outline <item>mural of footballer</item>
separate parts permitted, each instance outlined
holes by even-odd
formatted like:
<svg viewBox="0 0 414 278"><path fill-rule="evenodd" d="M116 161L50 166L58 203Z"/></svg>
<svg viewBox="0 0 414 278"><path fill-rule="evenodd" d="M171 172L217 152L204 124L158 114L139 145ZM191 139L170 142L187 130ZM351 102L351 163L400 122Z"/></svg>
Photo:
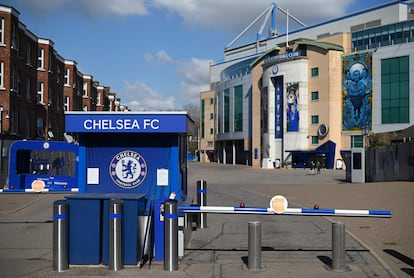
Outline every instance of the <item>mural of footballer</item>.
<svg viewBox="0 0 414 278"><path fill-rule="evenodd" d="M368 52L366 53L359 53L344 57L343 64L343 130L356 130L366 126L371 127L372 115L372 106L371 102L372 96L372 52Z"/></svg>
<svg viewBox="0 0 414 278"><path fill-rule="evenodd" d="M298 108L299 88L299 84L298 82L294 82L292 83L288 83L287 86L287 105L286 109L287 117L287 131L290 132L295 132L299 131L299 113Z"/></svg>

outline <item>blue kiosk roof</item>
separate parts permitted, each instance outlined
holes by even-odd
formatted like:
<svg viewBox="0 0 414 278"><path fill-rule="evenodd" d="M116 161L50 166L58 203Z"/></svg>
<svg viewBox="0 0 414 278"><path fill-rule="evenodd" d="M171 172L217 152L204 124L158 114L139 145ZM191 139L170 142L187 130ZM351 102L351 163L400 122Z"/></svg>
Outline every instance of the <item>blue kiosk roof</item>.
<svg viewBox="0 0 414 278"><path fill-rule="evenodd" d="M67 112L65 115L65 120L66 132L89 133L169 133L192 134L194 123L185 111L151 112Z"/></svg>

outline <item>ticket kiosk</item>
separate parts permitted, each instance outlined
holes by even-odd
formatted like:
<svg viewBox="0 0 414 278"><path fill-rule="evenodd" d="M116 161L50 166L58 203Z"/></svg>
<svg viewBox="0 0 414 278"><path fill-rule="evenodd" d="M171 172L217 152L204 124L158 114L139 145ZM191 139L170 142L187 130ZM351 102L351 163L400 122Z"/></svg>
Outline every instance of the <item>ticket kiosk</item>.
<svg viewBox="0 0 414 278"><path fill-rule="evenodd" d="M95 264L101 262L105 264L107 260L107 236L105 232L96 235L100 230L105 231L105 226L108 222L104 213L109 199L119 198L125 202L124 221L126 228L124 232L124 256L125 264L136 264L144 249L145 239L151 238L147 235L149 222L148 218L153 214L155 201L167 198L173 191L179 203L185 201L187 197L187 143L186 136L192 134L194 122L184 112L69 112L66 115L66 132L73 134L78 137L79 147L78 180L79 194L67 196L70 211L69 234L69 263L76 264ZM87 241L89 245L89 250L84 250ZM94 253L88 257L85 253Z"/></svg>

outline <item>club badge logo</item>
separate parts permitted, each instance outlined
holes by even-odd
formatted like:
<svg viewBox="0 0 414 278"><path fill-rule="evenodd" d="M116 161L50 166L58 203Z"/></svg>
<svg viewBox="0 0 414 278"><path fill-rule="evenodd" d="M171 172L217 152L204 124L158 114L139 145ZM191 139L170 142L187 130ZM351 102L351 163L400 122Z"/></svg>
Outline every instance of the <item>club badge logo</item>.
<svg viewBox="0 0 414 278"><path fill-rule="evenodd" d="M148 171L146 162L144 158L138 153L134 151L130 150L120 152L115 155L111 161L110 166L110 175L113 181L121 188L130 189L138 187L145 179Z"/></svg>

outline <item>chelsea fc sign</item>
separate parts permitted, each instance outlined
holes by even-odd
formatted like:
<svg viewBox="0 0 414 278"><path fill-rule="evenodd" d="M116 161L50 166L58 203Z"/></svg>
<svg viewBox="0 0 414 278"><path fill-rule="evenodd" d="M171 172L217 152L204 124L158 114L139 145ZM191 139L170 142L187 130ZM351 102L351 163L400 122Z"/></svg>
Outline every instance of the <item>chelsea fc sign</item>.
<svg viewBox="0 0 414 278"><path fill-rule="evenodd" d="M144 158L138 153L134 151L130 150L126 150L118 153L113 157L110 163L110 170L109 168L111 178L115 184L122 188L129 189L135 188L139 186L145 179L148 171L146 162Z"/></svg>

